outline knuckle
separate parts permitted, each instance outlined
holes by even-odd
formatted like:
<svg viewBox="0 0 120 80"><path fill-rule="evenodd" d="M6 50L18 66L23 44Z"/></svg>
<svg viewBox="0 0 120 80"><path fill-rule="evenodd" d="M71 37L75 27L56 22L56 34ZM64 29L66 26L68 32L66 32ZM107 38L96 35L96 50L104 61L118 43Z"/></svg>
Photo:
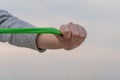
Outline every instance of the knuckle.
<svg viewBox="0 0 120 80"><path fill-rule="evenodd" d="M64 36L68 36L72 33L67 29L65 29L61 31Z"/></svg>
<svg viewBox="0 0 120 80"><path fill-rule="evenodd" d="M67 35L67 34L64 30L62 33L64 37Z"/></svg>
<svg viewBox="0 0 120 80"><path fill-rule="evenodd" d="M70 31L66 29L64 32L65 34L69 34L70 32Z"/></svg>
<svg viewBox="0 0 120 80"><path fill-rule="evenodd" d="M69 22L69 25L73 25L73 22Z"/></svg>
<svg viewBox="0 0 120 80"><path fill-rule="evenodd" d="M84 27L78 24L75 25L79 28L83 28Z"/></svg>
<svg viewBox="0 0 120 80"><path fill-rule="evenodd" d="M77 27L82 27L78 24L76 24Z"/></svg>

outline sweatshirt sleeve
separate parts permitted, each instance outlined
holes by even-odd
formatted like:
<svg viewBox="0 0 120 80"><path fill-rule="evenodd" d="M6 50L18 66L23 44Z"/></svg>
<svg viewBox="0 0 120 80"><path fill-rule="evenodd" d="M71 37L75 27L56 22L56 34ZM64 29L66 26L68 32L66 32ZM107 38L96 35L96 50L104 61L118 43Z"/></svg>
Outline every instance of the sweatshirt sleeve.
<svg viewBox="0 0 120 80"><path fill-rule="evenodd" d="M37 43L37 41L36 41L38 37L38 34L0 34L0 41L3 42L7 42L13 45L20 47L29 48L35 50L37 50L41 52L43 52L47 49L42 49L38 48ZM0 10L0 28L29 28L36 27L30 24L15 17L11 15L11 14L6 11L2 10Z"/></svg>

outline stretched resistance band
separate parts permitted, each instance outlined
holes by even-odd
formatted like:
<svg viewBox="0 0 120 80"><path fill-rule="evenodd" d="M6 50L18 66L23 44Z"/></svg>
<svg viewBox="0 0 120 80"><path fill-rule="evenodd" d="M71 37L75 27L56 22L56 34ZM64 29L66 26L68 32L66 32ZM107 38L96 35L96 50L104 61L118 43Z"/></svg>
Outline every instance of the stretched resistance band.
<svg viewBox="0 0 120 80"><path fill-rule="evenodd" d="M55 28L0 28L0 34L12 34L10 33L15 34L32 34L36 33L43 34L54 34L61 35L61 32Z"/></svg>

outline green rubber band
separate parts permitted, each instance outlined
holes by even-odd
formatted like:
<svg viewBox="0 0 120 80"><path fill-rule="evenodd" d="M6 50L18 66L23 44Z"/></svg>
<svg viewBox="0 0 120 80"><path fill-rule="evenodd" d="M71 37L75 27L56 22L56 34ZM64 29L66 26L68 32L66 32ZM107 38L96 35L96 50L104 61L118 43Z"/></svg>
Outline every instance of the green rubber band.
<svg viewBox="0 0 120 80"><path fill-rule="evenodd" d="M55 28L0 28L0 34L33 34L37 33L38 34L54 34L61 35L62 33L58 30Z"/></svg>

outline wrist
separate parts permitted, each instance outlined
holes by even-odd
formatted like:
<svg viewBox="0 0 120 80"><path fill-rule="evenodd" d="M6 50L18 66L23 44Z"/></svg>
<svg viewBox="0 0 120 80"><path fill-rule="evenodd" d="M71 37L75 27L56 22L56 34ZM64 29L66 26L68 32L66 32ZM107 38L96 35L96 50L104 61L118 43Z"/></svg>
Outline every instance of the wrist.
<svg viewBox="0 0 120 80"><path fill-rule="evenodd" d="M47 49L58 49L62 48L62 47L59 41L56 37L55 35L51 34L39 34L37 40L38 48Z"/></svg>

